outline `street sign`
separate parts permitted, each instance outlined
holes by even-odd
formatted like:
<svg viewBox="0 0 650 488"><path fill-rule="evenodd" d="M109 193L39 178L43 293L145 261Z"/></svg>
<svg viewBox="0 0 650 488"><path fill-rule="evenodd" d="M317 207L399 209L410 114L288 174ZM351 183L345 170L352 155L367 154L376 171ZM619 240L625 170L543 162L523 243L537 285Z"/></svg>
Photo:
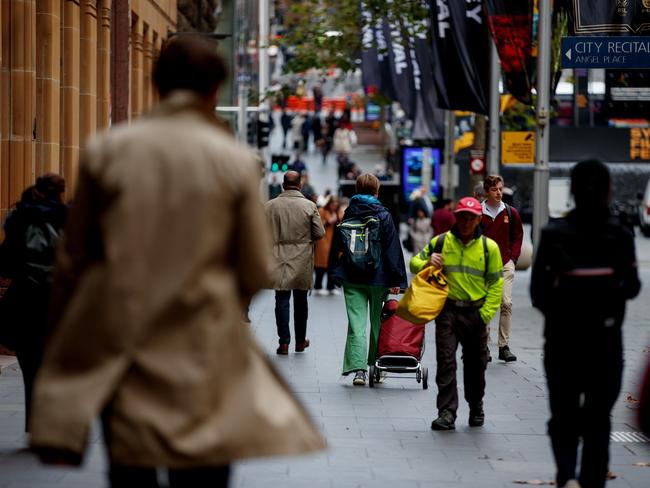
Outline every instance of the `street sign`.
<svg viewBox="0 0 650 488"><path fill-rule="evenodd" d="M513 164L534 164L535 158L535 136L534 132L526 131L507 131L501 133L502 160L502 164L506 165Z"/></svg>
<svg viewBox="0 0 650 488"><path fill-rule="evenodd" d="M470 170L472 174L480 174L484 173L485 169L485 161L484 157L475 157L471 159L470 164Z"/></svg>
<svg viewBox="0 0 650 488"><path fill-rule="evenodd" d="M650 37L632 36L600 37L596 36L589 37L562 37L562 68L577 68L646 69L650 68Z"/></svg>

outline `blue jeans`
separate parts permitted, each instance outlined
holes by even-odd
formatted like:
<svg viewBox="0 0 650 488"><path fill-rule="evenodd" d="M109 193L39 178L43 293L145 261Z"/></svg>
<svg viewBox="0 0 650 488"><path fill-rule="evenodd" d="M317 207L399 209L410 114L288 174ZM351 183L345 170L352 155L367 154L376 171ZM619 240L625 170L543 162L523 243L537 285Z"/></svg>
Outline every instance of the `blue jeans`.
<svg viewBox="0 0 650 488"><path fill-rule="evenodd" d="M308 313L307 290L275 290L275 310L276 322L279 339L279 344L289 344L291 341L291 334L289 326L290 308L290 298L293 291L294 311L294 326L296 343L305 342Z"/></svg>

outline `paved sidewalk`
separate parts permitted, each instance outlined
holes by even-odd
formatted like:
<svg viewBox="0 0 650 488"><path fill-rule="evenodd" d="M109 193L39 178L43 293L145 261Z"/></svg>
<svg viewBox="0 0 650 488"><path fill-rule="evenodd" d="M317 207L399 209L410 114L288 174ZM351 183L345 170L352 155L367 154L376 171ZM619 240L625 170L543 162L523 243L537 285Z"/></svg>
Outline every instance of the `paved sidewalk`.
<svg viewBox="0 0 650 488"><path fill-rule="evenodd" d="M258 294L251 307L252 326L261 345L302 401L328 440L329 449L316 455L248 461L236 465L232 488L339 488L512 487L517 480L552 480L555 472L545 427L548 416L546 389L541 360L542 344L542 317L529 306L528 285L530 273L517 272L515 280L512 341L511 346L519 360L514 363L492 362L487 369L486 424L481 428L467 427L468 406L461 403L455 432L432 432L429 425L435 415L435 355L433 326L428 326L424 364L430 370L430 388L425 391L414 379L403 377L388 378L385 383L374 388L351 386L351 379L340 376L347 321L342 296L309 296L310 316L307 334L313 344L305 352L282 357L275 355L276 341L273 294L269 291ZM74 470L41 467L31 456L17 450L24 446L22 388L19 370L15 366L5 369L0 377L0 488L81 487L105 487L105 463L99 435L94 432L89 455L82 469ZM630 304L625 328L626 366L623 390L613 413L613 431L636 432L634 424L635 405L625 400L629 394L636 397L640 370L647 360L650 335L650 239L638 238L637 243L645 288L639 298ZM614 488L645 488L650 485L650 468L634 467L635 463L650 463L650 443L629 441L611 443L611 469L618 477L607 486ZM308 160L316 190L321 191L333 182L334 160L323 168L315 157ZM374 165L374 154L365 153L361 158Z"/></svg>

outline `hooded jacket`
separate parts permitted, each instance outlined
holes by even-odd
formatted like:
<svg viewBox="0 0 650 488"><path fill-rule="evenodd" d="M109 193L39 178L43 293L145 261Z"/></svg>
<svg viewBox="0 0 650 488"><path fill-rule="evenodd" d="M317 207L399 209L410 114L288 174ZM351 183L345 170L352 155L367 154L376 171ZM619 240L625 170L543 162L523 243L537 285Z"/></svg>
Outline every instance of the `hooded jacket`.
<svg viewBox="0 0 650 488"><path fill-rule="evenodd" d="M343 243L339 228L335 232L331 252L331 275L334 282L340 286L344 282L381 286L407 288L407 282L405 265L400 242L393 220L389 212L376 198L366 195L355 195L350 201L342 220L375 216L380 220L381 261L377 269L364 273L348 264L343 253Z"/></svg>

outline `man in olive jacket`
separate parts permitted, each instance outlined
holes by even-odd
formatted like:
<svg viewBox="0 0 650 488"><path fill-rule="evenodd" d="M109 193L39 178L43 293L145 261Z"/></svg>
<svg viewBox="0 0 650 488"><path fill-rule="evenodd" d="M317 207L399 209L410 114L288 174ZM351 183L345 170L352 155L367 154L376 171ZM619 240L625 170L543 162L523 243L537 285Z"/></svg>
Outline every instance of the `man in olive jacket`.
<svg viewBox="0 0 650 488"><path fill-rule="evenodd" d="M294 309L295 351L300 353L311 344L306 337L306 330L308 314L307 294L312 286L314 263L314 241L321 239L325 233L317 207L313 202L304 197L301 191L300 174L295 171L289 171L284 175L283 187L284 191L276 198L266 203L265 208L273 239L273 252L272 273L273 287L276 291L275 315L279 339L279 346L276 352L281 355L287 355L291 337L289 323L290 298L293 291Z"/></svg>

